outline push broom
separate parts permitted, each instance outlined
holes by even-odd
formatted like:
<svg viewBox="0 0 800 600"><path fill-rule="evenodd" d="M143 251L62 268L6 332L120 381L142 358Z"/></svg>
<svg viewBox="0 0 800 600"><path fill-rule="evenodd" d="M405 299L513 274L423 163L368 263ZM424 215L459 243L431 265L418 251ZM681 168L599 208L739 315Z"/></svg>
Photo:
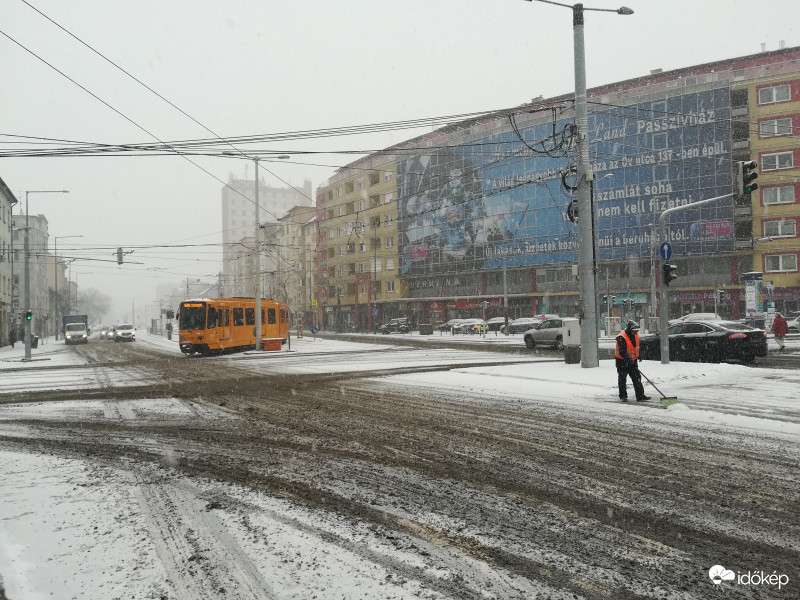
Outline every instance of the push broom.
<svg viewBox="0 0 800 600"><path fill-rule="evenodd" d="M665 408L671 405L679 402L678 397L669 397L665 396L657 386L640 370L639 372L658 392L662 396L660 400L662 404Z"/></svg>

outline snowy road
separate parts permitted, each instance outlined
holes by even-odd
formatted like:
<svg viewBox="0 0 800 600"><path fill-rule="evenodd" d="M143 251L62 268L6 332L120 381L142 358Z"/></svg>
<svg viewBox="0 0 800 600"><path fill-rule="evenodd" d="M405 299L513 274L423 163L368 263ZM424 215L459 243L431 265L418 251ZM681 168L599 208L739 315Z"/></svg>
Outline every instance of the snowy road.
<svg viewBox="0 0 800 600"><path fill-rule="evenodd" d="M787 585L725 583L725 598L793 598L799 596L800 514L798 508L800 419L796 400L798 373L719 365L643 365L658 386L686 401L667 410L614 402L614 367L596 369L474 351L395 348L312 340L293 342L293 351L266 356L239 355L210 360L181 358L166 344L94 345L67 353L47 369L5 367L15 386L0 391L0 463L4 482L0 499L0 577L8 599L51 597L234 598L654 598L705 599L720 591L707 576L711 566L788 575Z"/></svg>

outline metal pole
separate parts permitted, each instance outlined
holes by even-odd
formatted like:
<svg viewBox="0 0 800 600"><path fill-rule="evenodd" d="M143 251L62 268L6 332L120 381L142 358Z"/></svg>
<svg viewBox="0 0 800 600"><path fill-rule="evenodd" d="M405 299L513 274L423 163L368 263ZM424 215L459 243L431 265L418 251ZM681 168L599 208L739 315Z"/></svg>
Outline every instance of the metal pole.
<svg viewBox="0 0 800 600"><path fill-rule="evenodd" d="M24 359L28 362L31 358L31 321L27 319L27 311L31 310L30 297L30 270L29 263L30 259L29 242L29 234L30 230L29 221L29 213L28 200L29 192L26 190L26 227L24 243L24 259L25 257L24 269L25 283L24 288L26 317L25 320L25 355Z"/></svg>
<svg viewBox="0 0 800 600"><path fill-rule="evenodd" d="M54 280L55 302L55 341L59 340L58 332L59 334L59 322L58 318L59 314L58 279L58 265L57 242L58 237L54 235Z"/></svg>
<svg viewBox="0 0 800 600"><path fill-rule="evenodd" d="M577 190L579 213L579 232L578 269L582 302L581 337L581 367L586 368L595 368L599 366L598 358L597 315L595 285L595 275L593 266L594 250L594 241L590 184L593 174L589 169L589 154L587 134L588 125L584 35L583 4L577 3L573 7L574 55L575 79L575 119L577 131Z"/></svg>
<svg viewBox="0 0 800 600"><path fill-rule="evenodd" d="M260 230L259 223L259 184L258 180L259 164L259 157L253 157L255 168L255 188L254 192L255 206L255 226L254 230L255 240L254 272L255 286L254 294L255 298L255 310L256 332L255 350L260 352L261 348L261 280L260 251L259 234Z"/></svg>
<svg viewBox="0 0 800 600"><path fill-rule="evenodd" d="M669 338L668 334L669 320L669 311L667 295L667 287L662 277L660 283L660 338L661 364L669 364L670 360L669 353ZM659 218L659 248L667 240L666 217L677 212L694 208L698 206L725 199L732 198L733 194L724 195L696 202L686 205L674 207L666 210L662 212Z"/></svg>

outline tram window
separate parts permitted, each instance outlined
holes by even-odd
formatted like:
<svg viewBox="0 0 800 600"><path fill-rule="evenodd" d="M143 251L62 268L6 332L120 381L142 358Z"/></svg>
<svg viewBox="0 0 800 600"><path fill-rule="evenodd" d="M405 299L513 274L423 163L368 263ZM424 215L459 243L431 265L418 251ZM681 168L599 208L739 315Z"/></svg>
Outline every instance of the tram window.
<svg viewBox="0 0 800 600"><path fill-rule="evenodd" d="M207 328L210 329L217 327L218 312L214 307L209 307L207 317Z"/></svg>
<svg viewBox="0 0 800 600"><path fill-rule="evenodd" d="M281 322L283 323L287 322L287 311L283 309L281 309Z"/></svg>
<svg viewBox="0 0 800 600"><path fill-rule="evenodd" d="M265 312L263 308L262 307L261 314L261 321L262 325L265 324Z"/></svg>
<svg viewBox="0 0 800 600"><path fill-rule="evenodd" d="M229 328L230 324L230 309L225 309L224 314L225 315L224 320L224 326Z"/></svg>
<svg viewBox="0 0 800 600"><path fill-rule="evenodd" d="M244 325L244 316L242 308L233 308L233 322L234 326L240 326Z"/></svg>
<svg viewBox="0 0 800 600"><path fill-rule="evenodd" d="M255 308L245 308L245 321L246 325L255 325Z"/></svg>
<svg viewBox="0 0 800 600"><path fill-rule="evenodd" d="M276 313L274 308L269 308L268 311L268 320L269 324L276 324Z"/></svg>
<svg viewBox="0 0 800 600"><path fill-rule="evenodd" d="M201 330L204 328L205 320L205 304L192 303L183 305L179 313L179 328L183 330Z"/></svg>

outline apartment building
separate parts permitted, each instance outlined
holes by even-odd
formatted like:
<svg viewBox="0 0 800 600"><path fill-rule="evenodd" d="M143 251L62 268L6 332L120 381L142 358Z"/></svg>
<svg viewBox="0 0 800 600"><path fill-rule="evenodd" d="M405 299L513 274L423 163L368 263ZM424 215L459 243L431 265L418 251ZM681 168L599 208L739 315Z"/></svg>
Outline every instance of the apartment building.
<svg viewBox="0 0 800 600"><path fill-rule="evenodd" d="M13 274L13 265L12 210L18 200L0 177L0 347L9 344L9 335L17 320L14 315L17 310L12 302Z"/></svg>
<svg viewBox="0 0 800 600"><path fill-rule="evenodd" d="M253 294L252 289L247 287L246 279L242 277L243 251L242 243L245 238L253 239L255 228L255 180L236 178L231 174L221 193L221 200L223 251L222 290L224 296L240 296ZM311 180L304 181L303 187L275 187L267 185L263 177L259 177L259 223L275 223L295 206L313 206Z"/></svg>
<svg viewBox="0 0 800 600"><path fill-rule="evenodd" d="M671 318L689 312L718 312L729 318L766 317L771 307L783 311L800 310L800 276L797 247L797 142L800 48L789 48L664 72L657 68L646 76L589 89L588 137L593 186L597 304L610 316L655 319L661 262L657 225L663 211L716 197L715 202L671 214L668 223L668 237L679 278L669 286L668 311ZM389 317L401 316L432 323L458 317L527 316L544 312L577 316L581 306L576 271L579 230L568 209L574 198L574 121L572 93L443 127L348 165L318 189L317 202L321 214L318 295L326 327L366 329ZM760 190L740 195L733 184L737 161L757 160ZM382 226L370 232L375 216ZM603 307L603 295L613 298Z"/></svg>
<svg viewBox="0 0 800 600"><path fill-rule="evenodd" d="M279 221L279 228L277 232L276 243L278 250L278 280L280 284L277 299L287 302L290 310L290 324L300 330L315 327L316 323L313 317L315 306L314 284L318 226L317 211L316 207L299 206L291 209Z"/></svg>
<svg viewBox="0 0 800 600"><path fill-rule="evenodd" d="M382 322L396 316L405 316L410 308L406 303L407 293L403 282L399 275L397 213L396 195L397 191L395 162L378 153L340 170L317 190L317 204L319 217L318 270L317 278L318 322L325 327L342 331L356 330L373 331Z"/></svg>

